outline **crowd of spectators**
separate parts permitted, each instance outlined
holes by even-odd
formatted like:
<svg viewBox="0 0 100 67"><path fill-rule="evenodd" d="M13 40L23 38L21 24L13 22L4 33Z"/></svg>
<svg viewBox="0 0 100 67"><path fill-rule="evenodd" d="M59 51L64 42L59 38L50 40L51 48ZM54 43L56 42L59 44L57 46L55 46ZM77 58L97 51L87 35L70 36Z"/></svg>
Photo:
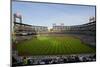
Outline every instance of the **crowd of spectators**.
<svg viewBox="0 0 100 67"><path fill-rule="evenodd" d="M21 57L23 56L19 57L12 57L12 60L13 64L11 65L16 66L30 65L40 65L51 64L55 64L68 63L82 62L87 62L96 61L96 55L94 54L89 54L87 55L71 55L65 56L67 55L63 56L43 56L39 57L41 56L29 57Z"/></svg>

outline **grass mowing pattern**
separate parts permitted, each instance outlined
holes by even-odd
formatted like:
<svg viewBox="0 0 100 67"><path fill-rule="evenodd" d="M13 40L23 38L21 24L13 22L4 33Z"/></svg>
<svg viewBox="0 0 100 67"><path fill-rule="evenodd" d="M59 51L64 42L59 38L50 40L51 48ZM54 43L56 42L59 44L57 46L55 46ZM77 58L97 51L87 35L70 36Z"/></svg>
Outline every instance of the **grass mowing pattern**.
<svg viewBox="0 0 100 67"><path fill-rule="evenodd" d="M37 38L33 38L30 40L25 41L18 44L17 43L17 48L19 55L60 55L75 54L82 54L91 53L95 53L95 48L93 48L82 43L80 40L70 36L62 37L58 36L60 37L45 36L38 36Z"/></svg>

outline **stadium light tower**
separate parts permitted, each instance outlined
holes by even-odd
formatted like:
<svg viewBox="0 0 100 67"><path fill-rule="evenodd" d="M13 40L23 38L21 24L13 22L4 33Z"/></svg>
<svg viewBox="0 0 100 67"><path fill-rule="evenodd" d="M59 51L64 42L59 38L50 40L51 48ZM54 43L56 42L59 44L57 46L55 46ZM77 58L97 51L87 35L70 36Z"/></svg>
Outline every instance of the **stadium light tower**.
<svg viewBox="0 0 100 67"><path fill-rule="evenodd" d="M18 13L14 13L14 22L22 23L22 16ZM19 21L18 22L18 20L19 20Z"/></svg>
<svg viewBox="0 0 100 67"><path fill-rule="evenodd" d="M94 22L95 21L95 17L93 16L91 17L89 17L89 22Z"/></svg>
<svg viewBox="0 0 100 67"><path fill-rule="evenodd" d="M13 16L13 33L16 34L15 29L16 31L16 23L20 23L20 27L21 29L22 20L22 16L18 13L14 13Z"/></svg>

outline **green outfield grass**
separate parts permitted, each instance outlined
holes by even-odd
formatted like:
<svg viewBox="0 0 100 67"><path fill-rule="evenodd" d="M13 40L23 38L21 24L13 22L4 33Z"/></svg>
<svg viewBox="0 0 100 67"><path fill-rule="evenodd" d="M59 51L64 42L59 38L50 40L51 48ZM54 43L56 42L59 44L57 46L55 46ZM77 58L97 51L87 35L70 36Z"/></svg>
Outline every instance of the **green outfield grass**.
<svg viewBox="0 0 100 67"><path fill-rule="evenodd" d="M58 36L60 37L56 36L57 37L49 36L38 36L37 38L33 38L30 40L25 41L18 44L17 43L17 48L19 55L61 55L76 54L82 54L91 53L95 53L95 48L94 48L82 43L80 40L74 37L68 36L62 37Z"/></svg>

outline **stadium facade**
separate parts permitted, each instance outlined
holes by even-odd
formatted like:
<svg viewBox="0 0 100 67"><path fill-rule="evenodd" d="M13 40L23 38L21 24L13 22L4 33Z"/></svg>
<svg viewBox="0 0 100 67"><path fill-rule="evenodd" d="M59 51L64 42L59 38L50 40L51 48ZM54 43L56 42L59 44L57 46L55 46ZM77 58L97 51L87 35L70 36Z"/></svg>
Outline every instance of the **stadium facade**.
<svg viewBox="0 0 100 67"><path fill-rule="evenodd" d="M37 33L41 33L48 32L48 28L45 26L32 26L33 30L34 28Z"/></svg>
<svg viewBox="0 0 100 67"><path fill-rule="evenodd" d="M13 41L14 39L17 43L18 42L25 40L30 39L33 37L31 36L36 36L36 34L45 33L49 30L48 29L46 26L39 26L31 25L23 23L22 22L22 15L21 15L17 13L16 12L13 16L13 25L12 23L13 27L12 26L13 30L12 32L13 34Z"/></svg>
<svg viewBox="0 0 100 67"><path fill-rule="evenodd" d="M84 34L95 35L96 29L96 24L95 17L91 17L89 20L89 22L85 24L79 25L68 26L62 25L53 25L53 29L52 27L53 32L57 32L60 33L58 32L62 33L61 32L65 33L69 33L72 34L70 33L76 34L74 33L80 34Z"/></svg>

